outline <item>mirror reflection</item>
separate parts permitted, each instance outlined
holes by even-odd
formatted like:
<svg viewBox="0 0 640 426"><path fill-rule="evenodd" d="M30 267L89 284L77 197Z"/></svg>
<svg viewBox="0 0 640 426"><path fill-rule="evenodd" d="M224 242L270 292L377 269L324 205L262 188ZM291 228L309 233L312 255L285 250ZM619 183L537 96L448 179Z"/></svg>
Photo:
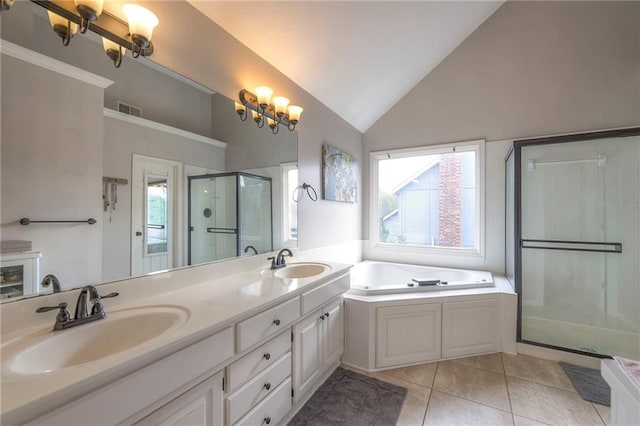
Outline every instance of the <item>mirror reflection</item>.
<svg viewBox="0 0 640 426"><path fill-rule="evenodd" d="M45 10L29 2L18 2L3 19L2 39L10 41L20 38L20 44L34 51L114 81L106 90L6 55L2 55L1 198L2 263L0 273L0 301L54 291L49 280L41 281L48 274L56 275L63 290L239 256L250 256L297 245L297 211L291 195L297 184L297 133L281 130L276 136L268 129L259 129L251 122L238 120L233 101L146 60L125 58L118 70L104 53L98 38L91 35L76 38L65 48L48 23ZM20 225L21 218L31 219L31 225ZM29 43L24 42L25 31L32 36ZM78 223L55 222L77 219Z"/></svg>

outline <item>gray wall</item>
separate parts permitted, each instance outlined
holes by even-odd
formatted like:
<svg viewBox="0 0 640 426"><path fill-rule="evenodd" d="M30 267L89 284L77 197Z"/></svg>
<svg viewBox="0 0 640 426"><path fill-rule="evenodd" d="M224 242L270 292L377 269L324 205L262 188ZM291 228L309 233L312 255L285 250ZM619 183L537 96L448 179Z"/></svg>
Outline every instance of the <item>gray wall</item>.
<svg viewBox="0 0 640 426"><path fill-rule="evenodd" d="M362 161L362 134L292 81L195 9L186 2L165 1L161 2L141 2L158 16L161 24L154 31L154 43L156 51L151 59L214 90L231 99L237 99L239 90L243 88L250 89L260 85L266 85L274 89L274 93L288 97L293 103L301 105L304 109L301 122L297 128L298 140L298 161L300 183L309 182L321 193L321 148L323 143L331 144L350 154L358 161ZM306 198L298 204L299 224L299 249L308 249L361 238L362 220L361 185L359 184L358 203L353 204L324 201L320 199L315 203Z"/></svg>
<svg viewBox="0 0 640 426"><path fill-rule="evenodd" d="M1 180L2 204L0 217L2 221L1 234L3 240L20 239L32 241L33 250L42 252L40 275L55 273L66 288L101 281L102 242L101 186L102 174L103 89L3 55L2 60L2 107L1 130L2 147ZM22 216L35 220L70 220L94 218L98 220L97 225L77 224L35 224L23 226L16 223ZM75 101L60 109L60 101L71 95Z"/></svg>
<svg viewBox="0 0 640 426"><path fill-rule="evenodd" d="M120 68L116 69L104 52L100 38L89 32L85 35L76 34L68 47L63 46L61 40L52 30L43 8L28 2L17 2L10 11L2 16L2 38L14 42L43 54L110 79L115 83L106 89L104 97L104 107L116 110L118 101L134 105L142 108L142 116L147 119L210 137L212 117L211 104L211 95L198 89L142 64L128 53ZM18 22L23 25L19 28L15 28Z"/></svg>
<svg viewBox="0 0 640 426"><path fill-rule="evenodd" d="M640 2L506 2L420 83L364 134L364 156L367 162L371 151L418 146L483 138L489 141L638 125L640 121ZM488 176L495 171L487 171L487 248L503 246L503 224L495 223L488 229L491 216L504 216L504 197L497 193L504 192L504 176ZM499 156L504 154L504 144L494 148L490 142L487 146L487 164L500 167ZM364 236L369 237L368 187L365 183ZM490 269L497 270L502 262L495 259ZM368 176L369 168L367 163L363 175Z"/></svg>
<svg viewBox="0 0 640 426"><path fill-rule="evenodd" d="M103 242L103 280L107 281L130 276L131 248L131 217L132 155L137 154L176 161L181 163L222 170L225 170L224 149L153 129L111 118L105 116L104 124L103 167L105 176L128 179L128 185L118 187L118 204L116 210L110 214L106 213L102 214L104 231ZM179 238L184 238L183 232L179 232ZM179 197L178 202L183 203Z"/></svg>
<svg viewBox="0 0 640 426"><path fill-rule="evenodd" d="M274 166L278 166L283 163L297 161L297 132L290 132L281 125L279 132L275 135L268 128L258 128L249 115L246 121L242 123L235 110L233 102L221 95L216 94L211 97L213 114L212 127L212 136L216 139L228 143L225 151L227 170L242 170Z"/></svg>
<svg viewBox="0 0 640 426"><path fill-rule="evenodd" d="M260 85L269 85L275 93L287 97L304 108L301 122L297 130L298 140L298 161L300 181L311 183L321 195L321 148L323 143L328 143L350 154L358 161L362 161L362 134L284 75L187 3L182 1L148 1L139 3L151 10L159 17L160 24L154 31L153 39L155 50L152 60L231 99L237 99L239 90L243 88L250 89ZM362 220L361 185L362 175L359 184L359 202L354 204L319 201L314 203L306 198L298 204L299 224L299 248L307 249L361 238ZM27 47L33 47L33 35L27 31L28 17L15 15L21 2L16 2L11 12L2 15L3 39L6 26L10 35L9 40ZM95 54L102 61L107 60L101 46L95 45ZM52 30L48 30L50 38L60 42ZM67 49L72 49L81 36L77 36ZM128 66L133 60L126 60L122 67Z"/></svg>

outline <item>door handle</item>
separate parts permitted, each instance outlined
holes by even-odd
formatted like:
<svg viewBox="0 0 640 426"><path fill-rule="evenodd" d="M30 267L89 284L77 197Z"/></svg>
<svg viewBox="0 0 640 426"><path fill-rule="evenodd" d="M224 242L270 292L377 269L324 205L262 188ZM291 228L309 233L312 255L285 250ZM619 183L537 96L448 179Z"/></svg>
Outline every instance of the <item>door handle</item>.
<svg viewBox="0 0 640 426"><path fill-rule="evenodd" d="M141 236L143 235L141 231L136 231L135 235L137 236Z"/></svg>

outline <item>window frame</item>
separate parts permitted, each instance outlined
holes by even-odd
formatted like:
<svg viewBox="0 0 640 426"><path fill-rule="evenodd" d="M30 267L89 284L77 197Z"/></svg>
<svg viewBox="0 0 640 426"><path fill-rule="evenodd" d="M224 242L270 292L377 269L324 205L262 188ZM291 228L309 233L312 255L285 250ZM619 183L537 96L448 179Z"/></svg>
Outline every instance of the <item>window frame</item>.
<svg viewBox="0 0 640 426"><path fill-rule="evenodd" d="M289 222L289 216L288 214L290 203L296 203L293 199L293 194L289 194L289 171L296 169L299 173L297 162L290 162L288 163L281 163L280 168L282 183L281 191L282 197L282 203L281 207L282 211L282 217L281 222L282 230L281 234L283 247L296 247L299 239L291 237L291 225ZM297 182L295 182L295 183L297 187Z"/></svg>
<svg viewBox="0 0 640 426"><path fill-rule="evenodd" d="M370 152L370 195L369 236L370 248L380 252L391 253L391 252L411 254L449 255L468 257L485 257L485 226L485 139L424 146L417 147ZM476 185L475 192L476 202L474 238L475 245L471 248L455 247L428 247L413 245L406 245L380 242L378 173L380 160L411 157L415 156L441 154L462 151L475 151L475 179Z"/></svg>

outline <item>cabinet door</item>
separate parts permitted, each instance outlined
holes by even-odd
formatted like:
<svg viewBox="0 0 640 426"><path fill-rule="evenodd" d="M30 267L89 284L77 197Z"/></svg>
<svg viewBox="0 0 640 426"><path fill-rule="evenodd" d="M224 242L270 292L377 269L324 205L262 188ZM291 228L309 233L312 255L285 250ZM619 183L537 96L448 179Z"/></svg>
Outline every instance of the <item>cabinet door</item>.
<svg viewBox="0 0 640 426"><path fill-rule="evenodd" d="M293 348L294 354L293 363L294 397L296 402L310 388L319 377L321 373L321 324L322 320L320 318L322 313L319 309L306 319L293 327L294 339Z"/></svg>
<svg viewBox="0 0 640 426"><path fill-rule="evenodd" d="M421 362L439 359L441 355L441 303L436 303L409 305L377 308L376 313L377 329L376 342L376 368Z"/></svg>
<svg viewBox="0 0 640 426"><path fill-rule="evenodd" d="M343 332L344 315L343 312L343 301L341 297L339 300L324 308L324 315L325 319L322 323L323 329L323 360L324 368L339 360L343 352L344 347Z"/></svg>
<svg viewBox="0 0 640 426"><path fill-rule="evenodd" d="M443 327L442 346L443 358L455 357L493 352L498 352L500 340L499 313L499 305L497 299L489 299L485 300L473 300L458 302L443 302Z"/></svg>
<svg viewBox="0 0 640 426"><path fill-rule="evenodd" d="M145 425L187 425L191 426L202 425L204 426L223 425L223 415L222 404L223 400L222 381L223 373L219 372L212 377L206 380L141 420L138 424Z"/></svg>

